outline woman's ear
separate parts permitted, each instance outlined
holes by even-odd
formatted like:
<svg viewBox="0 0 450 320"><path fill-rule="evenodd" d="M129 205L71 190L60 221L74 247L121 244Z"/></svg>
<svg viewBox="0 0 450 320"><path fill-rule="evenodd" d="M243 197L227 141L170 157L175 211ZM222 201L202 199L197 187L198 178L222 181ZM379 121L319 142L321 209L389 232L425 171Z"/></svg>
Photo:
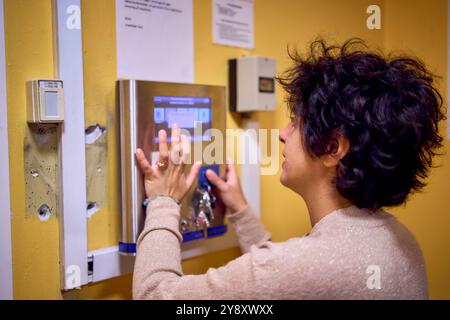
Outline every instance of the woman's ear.
<svg viewBox="0 0 450 320"><path fill-rule="evenodd" d="M328 152L322 157L322 161L325 167L333 167L337 166L340 160L347 154L350 147L350 142L342 133L338 131L334 131L333 135L328 146Z"/></svg>

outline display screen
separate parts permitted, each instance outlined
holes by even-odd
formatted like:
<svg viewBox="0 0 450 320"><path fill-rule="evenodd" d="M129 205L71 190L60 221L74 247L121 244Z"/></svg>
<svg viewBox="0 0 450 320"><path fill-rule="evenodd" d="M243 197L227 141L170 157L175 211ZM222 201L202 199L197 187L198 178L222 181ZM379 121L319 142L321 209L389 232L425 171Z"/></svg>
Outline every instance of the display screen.
<svg viewBox="0 0 450 320"><path fill-rule="evenodd" d="M54 91L45 91L45 116L48 117L58 117L58 92Z"/></svg>
<svg viewBox="0 0 450 320"><path fill-rule="evenodd" d="M272 78L260 77L259 80L259 92L266 93L273 93L275 92L275 88L274 79Z"/></svg>
<svg viewBox="0 0 450 320"><path fill-rule="evenodd" d="M168 140L170 143L170 130L175 123L183 129L189 131L191 141L211 141L211 136L206 131L211 128L212 117L211 102L211 98L197 97L184 97L162 96L154 96L154 112L155 134L155 143L158 143L158 134L159 130L164 129L168 134Z"/></svg>

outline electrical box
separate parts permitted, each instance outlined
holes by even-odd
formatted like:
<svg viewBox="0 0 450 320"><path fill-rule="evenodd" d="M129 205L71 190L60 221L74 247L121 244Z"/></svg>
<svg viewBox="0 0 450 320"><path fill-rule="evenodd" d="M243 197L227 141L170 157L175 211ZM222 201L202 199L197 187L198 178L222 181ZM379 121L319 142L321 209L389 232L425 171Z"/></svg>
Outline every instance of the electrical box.
<svg viewBox="0 0 450 320"><path fill-rule="evenodd" d="M276 105L275 87L276 65L276 61L270 58L255 56L250 56L229 60L229 95L230 111L235 112L266 111L275 111Z"/></svg>
<svg viewBox="0 0 450 320"><path fill-rule="evenodd" d="M211 169L219 174L225 170L225 138L222 145L215 145L215 159L205 159L205 150L216 139L212 129L225 135L226 106L225 101L225 87L188 84L183 84L128 80L120 80L118 84L120 113L121 149L122 232L119 248L120 254L131 255L136 254L136 241L144 225L146 205L143 177L135 161L135 150L140 147L152 164L158 160L158 132L162 129L166 130L169 144L171 127L176 123L190 137L191 145L191 164L200 159L203 164L198 179L193 188L186 196L181 205L180 231L183 237L182 252L189 249L196 253L191 256L224 249L224 244L229 240L231 248L237 244L224 219L225 208L215 196L215 191L205 176L206 169ZM218 242L220 249L215 249L210 239L221 236ZM186 172L190 171L190 163L186 167Z"/></svg>
<svg viewBox="0 0 450 320"><path fill-rule="evenodd" d="M27 121L30 123L59 123L64 121L64 97L63 80L46 80L40 79L38 80L32 80L27 82Z"/></svg>

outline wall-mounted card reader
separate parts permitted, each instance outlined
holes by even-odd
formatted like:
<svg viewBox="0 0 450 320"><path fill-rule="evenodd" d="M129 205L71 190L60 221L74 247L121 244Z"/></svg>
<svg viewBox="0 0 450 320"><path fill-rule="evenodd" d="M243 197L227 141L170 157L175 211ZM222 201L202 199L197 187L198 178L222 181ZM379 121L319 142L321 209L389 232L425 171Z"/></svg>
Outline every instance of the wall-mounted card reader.
<svg viewBox="0 0 450 320"><path fill-rule="evenodd" d="M64 121L64 97L63 80L46 80L40 79L38 80L32 80L27 82L27 110L27 121L30 123L59 123Z"/></svg>
<svg viewBox="0 0 450 320"><path fill-rule="evenodd" d="M230 111L235 112L268 111L275 111L276 107L275 81L276 71L276 61L270 58L257 56L250 56L229 60L229 101Z"/></svg>

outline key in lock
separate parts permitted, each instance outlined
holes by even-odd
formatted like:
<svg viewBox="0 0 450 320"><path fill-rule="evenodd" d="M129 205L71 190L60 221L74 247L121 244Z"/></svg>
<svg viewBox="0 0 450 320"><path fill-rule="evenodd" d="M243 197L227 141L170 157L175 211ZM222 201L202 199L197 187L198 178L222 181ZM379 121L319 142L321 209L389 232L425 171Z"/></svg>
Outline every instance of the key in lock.
<svg viewBox="0 0 450 320"><path fill-rule="evenodd" d="M205 184L202 188L198 188L195 192L193 198L192 204L194 209L195 219L195 223L197 227L209 227L211 223L214 219L214 211L216 200L215 196L211 192L211 188L209 184Z"/></svg>

